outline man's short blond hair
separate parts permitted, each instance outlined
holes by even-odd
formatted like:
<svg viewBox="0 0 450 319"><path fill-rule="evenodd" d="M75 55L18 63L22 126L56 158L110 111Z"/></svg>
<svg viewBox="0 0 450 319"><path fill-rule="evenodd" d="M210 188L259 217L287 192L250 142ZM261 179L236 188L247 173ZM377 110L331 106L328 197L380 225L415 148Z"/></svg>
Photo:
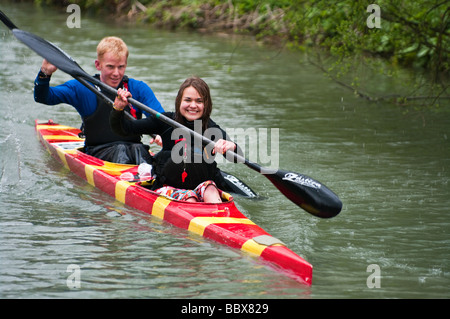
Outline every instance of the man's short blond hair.
<svg viewBox="0 0 450 319"><path fill-rule="evenodd" d="M103 57L105 53L109 52L113 54L117 57L124 57L128 58L129 52L127 46L123 40L117 37L112 36L110 37L106 37L101 40L97 47L97 59L100 59L99 60Z"/></svg>

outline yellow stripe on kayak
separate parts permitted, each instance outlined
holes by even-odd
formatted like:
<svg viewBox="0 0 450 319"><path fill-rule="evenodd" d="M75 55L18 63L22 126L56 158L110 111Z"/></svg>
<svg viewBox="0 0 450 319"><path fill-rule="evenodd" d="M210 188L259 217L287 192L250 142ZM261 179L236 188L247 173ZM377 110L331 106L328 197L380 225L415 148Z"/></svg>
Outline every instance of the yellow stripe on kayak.
<svg viewBox="0 0 450 319"><path fill-rule="evenodd" d="M152 208L152 212L151 214L161 219L164 219L164 216L165 208L173 201L168 198L161 196L159 196L155 201L153 204Z"/></svg>
<svg viewBox="0 0 450 319"><path fill-rule="evenodd" d="M90 165L95 169L97 169L114 176L119 176L124 172L132 168L136 167L136 165L122 164L113 163L105 161L103 165L102 166L94 165Z"/></svg>
<svg viewBox="0 0 450 319"><path fill-rule="evenodd" d="M66 135L43 135L43 138L46 140L62 140L79 141L83 141L85 140L76 136Z"/></svg>
<svg viewBox="0 0 450 319"><path fill-rule="evenodd" d="M244 218L221 217L194 217L190 222L188 230L192 232L196 233L202 236L204 232L205 228L211 224L229 223L238 224L247 224L254 225L254 224L251 220Z"/></svg>
<svg viewBox="0 0 450 319"><path fill-rule="evenodd" d="M65 158L66 153L63 149L59 148L57 148L57 153L59 157L63 163L66 168L70 169L68 165L66 157Z"/></svg>
<svg viewBox="0 0 450 319"><path fill-rule="evenodd" d="M94 171L97 169L94 166L90 165L85 165L85 169L86 179L89 184L95 187L94 176Z"/></svg>
<svg viewBox="0 0 450 319"><path fill-rule="evenodd" d="M127 182L123 181L118 181L115 186L115 198L119 201L123 203L125 203L126 192L128 188L131 185Z"/></svg>
<svg viewBox="0 0 450 319"><path fill-rule="evenodd" d="M60 125L54 125L40 124L36 124L38 130L42 129L58 131L61 130L68 130L66 129L73 130L74 128L75 127Z"/></svg>
<svg viewBox="0 0 450 319"><path fill-rule="evenodd" d="M255 255L260 256L266 247L273 246L286 246L279 240L269 235L261 235L263 236L258 236L248 240L242 245L241 250Z"/></svg>
<svg viewBox="0 0 450 319"><path fill-rule="evenodd" d="M254 241L253 239L250 239L246 241L241 248L241 250L251 253L255 255L260 256L265 248L269 246L259 244Z"/></svg>

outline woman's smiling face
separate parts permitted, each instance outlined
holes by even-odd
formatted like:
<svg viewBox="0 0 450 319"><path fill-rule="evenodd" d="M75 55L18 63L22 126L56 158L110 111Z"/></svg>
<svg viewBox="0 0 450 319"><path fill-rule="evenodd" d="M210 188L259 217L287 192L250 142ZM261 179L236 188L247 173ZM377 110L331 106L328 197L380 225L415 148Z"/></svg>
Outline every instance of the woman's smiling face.
<svg viewBox="0 0 450 319"><path fill-rule="evenodd" d="M204 102L202 97L194 87L190 86L185 89L182 96L180 107L180 112L183 117L188 121L192 121L196 120L201 119L204 111Z"/></svg>

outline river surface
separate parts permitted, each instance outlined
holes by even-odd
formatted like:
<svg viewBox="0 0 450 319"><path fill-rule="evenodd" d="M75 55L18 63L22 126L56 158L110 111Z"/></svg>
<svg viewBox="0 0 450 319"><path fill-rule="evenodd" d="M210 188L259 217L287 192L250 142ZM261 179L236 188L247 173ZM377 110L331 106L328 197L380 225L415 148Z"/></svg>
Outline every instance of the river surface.
<svg viewBox="0 0 450 319"><path fill-rule="evenodd" d="M282 299L303 298L319 299L338 298L450 298L450 133L450 115L443 105L438 109L407 109L389 104L367 102L328 79L298 53L262 47L247 39L155 30L145 26L114 26L111 21L82 15L81 28L68 28L65 23L69 13L7 2L0 7L19 28L32 32L56 44L69 54L89 73L94 74L95 49L99 40L108 34L123 37L131 50L126 74L149 84L166 110L173 110L178 87L185 78L195 74L205 79L211 87L214 104L213 119L224 128L267 133L277 139L272 143L257 134L258 143L264 152L269 144L274 152L270 158L248 153L252 160L305 174L322 182L339 195L344 204L342 212L333 219L319 219L302 210L288 200L264 177L242 165L221 163L223 168L243 180L262 197L256 200L236 197L238 208L253 221L281 240L314 266L313 285L307 287L267 267L248 255L201 238L125 206L93 187L67 170L49 155L36 138L34 119L48 120L79 127L79 114L69 105L45 106L33 101L33 81L43 60L20 42L2 24L0 31L0 297L5 298L266 298ZM80 270L80 287L67 285L76 267ZM71 78L59 70L52 78L52 84L59 84ZM391 83L375 83L390 93Z"/></svg>

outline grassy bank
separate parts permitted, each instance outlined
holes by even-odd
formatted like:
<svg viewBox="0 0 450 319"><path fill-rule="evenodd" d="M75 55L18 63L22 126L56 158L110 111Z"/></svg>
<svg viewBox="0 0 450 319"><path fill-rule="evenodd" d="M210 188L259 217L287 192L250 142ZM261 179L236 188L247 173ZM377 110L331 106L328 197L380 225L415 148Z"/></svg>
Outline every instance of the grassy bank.
<svg viewBox="0 0 450 319"><path fill-rule="evenodd" d="M411 1L407 0L390 0L364 1L344 0L335 2L320 0L180 0L73 0L69 1L43 0L34 0L41 5L61 5L66 6L70 3L79 4L83 10L99 14L108 14L161 28L177 29L186 28L203 32L226 32L252 35L258 41L280 45L286 45L290 48L308 52L312 62L331 77L361 96L371 100L383 99L361 91L358 79L348 78L351 68L359 68L354 64L369 63L369 59L380 58L394 67L399 66L411 68L423 75L429 90L418 94L441 99L450 98L450 94L447 90L448 86L450 36L450 6L448 1L430 0ZM420 99L418 95L412 96L402 94L396 97L403 101ZM371 2L376 2L377 7L367 7ZM422 81L415 86L424 86Z"/></svg>

